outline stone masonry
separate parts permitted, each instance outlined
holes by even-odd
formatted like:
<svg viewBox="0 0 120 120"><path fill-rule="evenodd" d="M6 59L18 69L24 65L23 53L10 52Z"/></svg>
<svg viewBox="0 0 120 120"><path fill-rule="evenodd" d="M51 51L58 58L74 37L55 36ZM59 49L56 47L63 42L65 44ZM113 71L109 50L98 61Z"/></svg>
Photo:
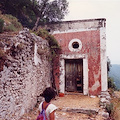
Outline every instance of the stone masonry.
<svg viewBox="0 0 120 120"><path fill-rule="evenodd" d="M24 28L23 30L19 32L20 33L16 35L7 40L5 39L0 38L0 44L1 50L2 52L8 54L2 58L6 58L2 61L1 59L0 63L3 68L0 69L0 120L18 120L25 113L26 113L32 109L33 109L37 102L37 98L40 94L45 88L46 87L51 86L51 84L50 80L51 76L50 72L51 68L50 62L48 56L48 54L50 54L48 42L40 37L39 37L34 34L29 32L28 28Z"/></svg>

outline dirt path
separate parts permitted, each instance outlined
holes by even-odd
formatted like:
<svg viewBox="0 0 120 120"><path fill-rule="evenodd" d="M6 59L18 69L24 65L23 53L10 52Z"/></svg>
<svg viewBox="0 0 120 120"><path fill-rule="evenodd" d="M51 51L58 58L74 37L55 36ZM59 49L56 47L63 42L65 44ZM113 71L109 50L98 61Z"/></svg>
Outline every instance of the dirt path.
<svg viewBox="0 0 120 120"><path fill-rule="evenodd" d="M55 104L58 108L58 110L56 112L56 120L105 120L102 116L97 114L98 115L94 114L93 115L90 111L88 114L78 113L74 112L74 109L89 109L100 110L99 103L99 99L98 97L92 98L87 96L79 95L66 95L63 97L57 97L54 101L53 99L51 103ZM34 109L34 110L23 116L20 120L35 120L35 119L37 115L37 108ZM67 113L67 109L72 110L68 112Z"/></svg>
<svg viewBox="0 0 120 120"><path fill-rule="evenodd" d="M80 95L66 95L63 97L57 97L56 100L53 100L52 103L56 105L58 107L58 111L56 112L57 114L57 120L102 120L104 119L100 116L95 114L94 116L91 112L88 112L88 114L76 113L74 111L75 109L79 109L94 110L100 110L99 103L99 98L97 97L93 98L88 96ZM71 108L71 112L68 112L67 112L66 111L68 108L69 110L70 111Z"/></svg>
<svg viewBox="0 0 120 120"><path fill-rule="evenodd" d="M120 120L120 91L116 91L114 92L115 96L116 97L112 98L112 102L114 106L114 111L113 115L115 119L116 120Z"/></svg>
<svg viewBox="0 0 120 120"><path fill-rule="evenodd" d="M66 95L63 97L57 97L56 100L54 100L51 102L57 106L57 107L62 108L60 107L64 108L62 107L78 108L92 108L90 109L94 108L92 109L99 108L99 98L98 97L92 98L88 96L78 95Z"/></svg>

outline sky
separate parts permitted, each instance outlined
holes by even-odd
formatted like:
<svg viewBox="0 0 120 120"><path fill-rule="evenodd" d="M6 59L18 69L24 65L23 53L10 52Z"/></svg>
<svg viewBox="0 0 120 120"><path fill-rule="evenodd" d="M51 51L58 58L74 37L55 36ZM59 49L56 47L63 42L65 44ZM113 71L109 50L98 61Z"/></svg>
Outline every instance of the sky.
<svg viewBox="0 0 120 120"><path fill-rule="evenodd" d="M68 8L69 12L65 18L65 21L72 20L92 19L101 18L106 18L106 43L107 55L109 58L111 62L111 64L120 64L120 29L120 0L66 0L69 2L69 6Z"/></svg>

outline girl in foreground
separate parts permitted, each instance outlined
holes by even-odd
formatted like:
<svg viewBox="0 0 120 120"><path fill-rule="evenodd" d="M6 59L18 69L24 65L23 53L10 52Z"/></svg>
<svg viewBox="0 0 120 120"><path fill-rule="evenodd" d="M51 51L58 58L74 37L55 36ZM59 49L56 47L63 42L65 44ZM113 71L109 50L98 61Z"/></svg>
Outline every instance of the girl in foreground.
<svg viewBox="0 0 120 120"><path fill-rule="evenodd" d="M45 100L44 101L40 103L39 108L39 114L42 110L42 105L44 110L45 108L45 112L47 120L55 120L55 112L57 108L56 106L50 103L50 102L54 97L55 99L56 93L53 88L49 87L45 89L41 95L43 97L44 97Z"/></svg>

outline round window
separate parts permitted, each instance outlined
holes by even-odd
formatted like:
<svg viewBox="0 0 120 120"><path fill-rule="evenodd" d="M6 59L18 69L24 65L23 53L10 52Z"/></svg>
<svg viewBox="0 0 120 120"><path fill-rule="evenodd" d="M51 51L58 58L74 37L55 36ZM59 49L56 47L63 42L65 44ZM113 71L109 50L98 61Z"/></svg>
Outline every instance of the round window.
<svg viewBox="0 0 120 120"><path fill-rule="evenodd" d="M78 39L72 39L69 43L68 47L70 51L72 51L77 52L81 50L82 46L82 44L80 40Z"/></svg>
<svg viewBox="0 0 120 120"><path fill-rule="evenodd" d="M72 45L73 48L75 49L79 48L79 43L77 42L73 42Z"/></svg>

